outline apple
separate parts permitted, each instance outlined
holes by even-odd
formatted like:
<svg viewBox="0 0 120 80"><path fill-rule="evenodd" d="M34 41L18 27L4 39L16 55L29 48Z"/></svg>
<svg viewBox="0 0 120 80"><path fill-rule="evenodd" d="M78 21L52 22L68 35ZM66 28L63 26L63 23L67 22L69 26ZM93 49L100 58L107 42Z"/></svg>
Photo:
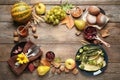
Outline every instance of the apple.
<svg viewBox="0 0 120 80"><path fill-rule="evenodd" d="M65 66L67 69L72 70L74 68L75 68L76 63L74 62L76 61L70 58L66 60L65 61Z"/></svg>
<svg viewBox="0 0 120 80"><path fill-rule="evenodd" d="M39 3L35 5L35 10L38 15L40 15L45 14L46 10L46 7L43 3Z"/></svg>

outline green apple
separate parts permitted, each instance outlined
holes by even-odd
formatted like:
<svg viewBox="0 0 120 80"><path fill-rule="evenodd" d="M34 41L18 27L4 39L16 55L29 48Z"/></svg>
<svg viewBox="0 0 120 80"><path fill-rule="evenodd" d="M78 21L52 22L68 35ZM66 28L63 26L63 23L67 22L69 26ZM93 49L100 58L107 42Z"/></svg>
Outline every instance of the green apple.
<svg viewBox="0 0 120 80"><path fill-rule="evenodd" d="M70 58L66 60L65 63L65 67L70 70L74 68L75 68L76 65L75 60L74 60Z"/></svg>
<svg viewBox="0 0 120 80"><path fill-rule="evenodd" d="M86 22L83 20L75 20L74 23L77 29L80 30L84 30L85 26L86 26Z"/></svg>
<svg viewBox="0 0 120 80"><path fill-rule="evenodd" d="M46 10L46 7L43 3L39 3L35 5L35 10L38 15L40 15L45 14Z"/></svg>

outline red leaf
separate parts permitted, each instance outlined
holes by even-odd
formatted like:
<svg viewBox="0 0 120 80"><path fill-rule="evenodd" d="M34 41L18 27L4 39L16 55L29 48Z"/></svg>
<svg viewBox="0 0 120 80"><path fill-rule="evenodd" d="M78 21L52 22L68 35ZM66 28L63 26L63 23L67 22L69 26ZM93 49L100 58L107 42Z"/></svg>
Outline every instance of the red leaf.
<svg viewBox="0 0 120 80"><path fill-rule="evenodd" d="M35 69L35 67L31 62L28 67L30 72L33 72Z"/></svg>

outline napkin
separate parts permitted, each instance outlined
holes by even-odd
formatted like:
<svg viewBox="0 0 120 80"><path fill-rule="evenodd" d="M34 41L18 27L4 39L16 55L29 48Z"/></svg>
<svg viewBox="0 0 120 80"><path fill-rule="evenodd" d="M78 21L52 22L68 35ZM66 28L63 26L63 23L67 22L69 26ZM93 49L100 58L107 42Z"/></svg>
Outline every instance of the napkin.
<svg viewBox="0 0 120 80"><path fill-rule="evenodd" d="M16 61L17 62L16 58L17 60L18 55L16 55L10 58L10 60L9 58L7 62L11 70L17 75L19 75L24 72L24 71L30 62L34 61L35 60L41 56L42 56L43 52L42 53L41 49L39 49L39 53L37 55L29 57L28 60L29 58L29 62L25 64L23 64L18 67L15 66ZM23 51L23 53L27 53L28 49L32 46L35 45L33 42L29 41L25 44Z"/></svg>

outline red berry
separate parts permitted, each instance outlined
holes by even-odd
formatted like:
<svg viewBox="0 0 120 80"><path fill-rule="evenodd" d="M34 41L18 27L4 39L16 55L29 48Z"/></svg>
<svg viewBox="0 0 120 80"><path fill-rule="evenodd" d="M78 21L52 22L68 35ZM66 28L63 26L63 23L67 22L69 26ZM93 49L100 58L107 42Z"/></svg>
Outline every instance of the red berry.
<svg viewBox="0 0 120 80"><path fill-rule="evenodd" d="M31 62L28 67L30 72L33 72L35 69L35 67Z"/></svg>
<svg viewBox="0 0 120 80"><path fill-rule="evenodd" d="M54 52L50 51L49 50L46 54L46 58L49 62L50 61L54 60L55 56Z"/></svg>

